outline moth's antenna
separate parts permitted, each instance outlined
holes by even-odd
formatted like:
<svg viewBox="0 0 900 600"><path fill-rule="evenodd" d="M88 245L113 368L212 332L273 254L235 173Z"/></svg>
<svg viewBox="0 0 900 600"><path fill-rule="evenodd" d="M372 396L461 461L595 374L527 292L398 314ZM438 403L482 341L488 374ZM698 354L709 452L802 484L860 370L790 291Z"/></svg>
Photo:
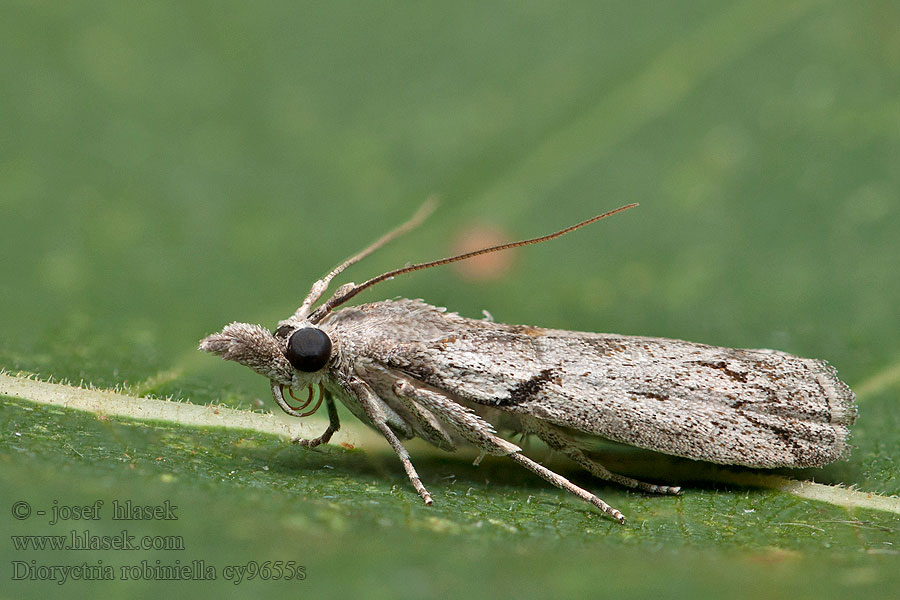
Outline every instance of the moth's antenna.
<svg viewBox="0 0 900 600"><path fill-rule="evenodd" d="M411 272L448 264L468 259L476 256L551 240L610 216L634 207L639 204L632 203L591 218L550 234L530 239L493 246L433 261L411 265L390 271L370 279L361 284L343 286L327 301L316 309L308 318L311 323L317 323L336 307L347 301L362 291L376 284L399 275Z"/></svg>
<svg viewBox="0 0 900 600"><path fill-rule="evenodd" d="M308 315L313 304L318 301L327 288L331 280L347 268L363 259L384 245L418 226L433 212L437 205L437 198L433 196L427 199L410 219L396 228L384 235L359 253L347 259L336 267L321 279L315 282L303 303L297 310L291 320L303 320Z"/></svg>

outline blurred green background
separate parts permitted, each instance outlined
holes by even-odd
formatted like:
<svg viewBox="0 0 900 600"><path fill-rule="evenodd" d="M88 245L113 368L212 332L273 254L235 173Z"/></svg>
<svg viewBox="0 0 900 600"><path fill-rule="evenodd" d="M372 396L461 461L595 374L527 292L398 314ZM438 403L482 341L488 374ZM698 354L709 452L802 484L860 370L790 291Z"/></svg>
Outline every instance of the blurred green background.
<svg viewBox="0 0 900 600"><path fill-rule="evenodd" d="M349 271L344 282L446 254L475 226L512 238L536 236L632 201L641 207L550 244L516 251L509 269L473 282L451 267L403 277L359 296L364 301L396 296L419 297L475 318L486 308L500 321L570 329L673 337L734 347L770 347L831 361L860 396L850 461L794 475L879 493L900 494L900 209L900 13L895 2L695 2L676 3L394 2L4 2L0 8L0 241L0 369L149 395L253 409L268 392L262 377L195 351L198 339L234 319L271 325L294 310L316 277L410 215L431 193L441 196L441 208L423 227ZM657 480L688 482L683 498L644 497L560 468L632 518L621 527L504 461L487 459L481 467L416 445L412 457L437 502L422 507L386 444L307 451L266 436L106 419L5 398L1 404L0 505L4 532L39 535L63 530L9 517L11 502L171 501L181 507L178 522L135 524L134 532L184 535L184 553L15 552L4 535L1 597L41 596L59 589L72 598L102 592L145 597L176 589L223 597L260 593L418 597L452 595L671 597L896 597L900 588L900 519L897 514L836 508L771 491L724 486L694 463L612 448L613 459ZM292 559L308 568L304 582L224 582L12 582L10 561L130 563L174 559L222 565ZM96 534L116 534L122 527L107 520L89 524Z"/></svg>

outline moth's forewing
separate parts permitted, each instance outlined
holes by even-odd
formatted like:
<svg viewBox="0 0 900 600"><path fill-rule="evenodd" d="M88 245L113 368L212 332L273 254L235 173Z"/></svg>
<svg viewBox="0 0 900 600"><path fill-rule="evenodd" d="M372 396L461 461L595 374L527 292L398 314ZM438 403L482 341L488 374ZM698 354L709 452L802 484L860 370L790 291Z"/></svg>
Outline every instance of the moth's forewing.
<svg viewBox="0 0 900 600"><path fill-rule="evenodd" d="M745 350L715 347L676 340L550 330L467 319L418 301L402 300L379 302L345 309L332 315L327 322L357 359L369 360L442 391L463 403L494 408L511 415L526 414L569 428L669 454L720 463L762 467L815 467L837 460L846 452L849 429L856 416L853 394L826 363L770 350Z"/></svg>

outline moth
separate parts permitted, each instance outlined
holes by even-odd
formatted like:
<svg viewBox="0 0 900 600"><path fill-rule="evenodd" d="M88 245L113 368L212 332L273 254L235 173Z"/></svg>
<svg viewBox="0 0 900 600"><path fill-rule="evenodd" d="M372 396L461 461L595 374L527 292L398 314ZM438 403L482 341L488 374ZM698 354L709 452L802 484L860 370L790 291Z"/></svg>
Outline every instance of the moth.
<svg viewBox="0 0 900 600"><path fill-rule="evenodd" d="M533 434L598 478L647 492L679 495L681 488L644 482L612 472L586 453L582 440L590 435L690 459L760 468L823 466L847 454L849 427L857 417L853 393L826 362L767 349L735 349L662 338L565 331L471 319L418 300L387 300L336 309L364 290L396 276L493 252L550 240L635 206L627 205L544 236L395 269L359 284L346 283L315 308L333 278L389 241L418 225L433 208L427 202L414 217L316 281L298 310L271 331L259 325L234 322L200 341L200 349L242 364L269 378L274 402L289 415L307 418L325 402L330 424L318 438L292 440L309 448L327 443L340 426L335 400L342 402L352 414L381 433L398 456L412 484L427 506L433 499L416 472L402 440L418 437L448 452L469 443L485 455L506 456L556 486L574 494L624 524L624 515L590 492L526 456L518 445L501 436L498 431Z"/></svg>

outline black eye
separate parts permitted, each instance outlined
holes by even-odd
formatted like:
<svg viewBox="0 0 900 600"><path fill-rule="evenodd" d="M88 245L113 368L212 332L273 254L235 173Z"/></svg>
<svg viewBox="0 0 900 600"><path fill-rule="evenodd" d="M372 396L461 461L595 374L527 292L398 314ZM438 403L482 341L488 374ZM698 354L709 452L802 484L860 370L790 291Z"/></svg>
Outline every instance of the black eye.
<svg viewBox="0 0 900 600"><path fill-rule="evenodd" d="M318 328L306 327L295 331L289 338L285 355L288 360L297 370L305 372L316 372L326 365L331 355L332 345L331 341L327 334Z"/></svg>

